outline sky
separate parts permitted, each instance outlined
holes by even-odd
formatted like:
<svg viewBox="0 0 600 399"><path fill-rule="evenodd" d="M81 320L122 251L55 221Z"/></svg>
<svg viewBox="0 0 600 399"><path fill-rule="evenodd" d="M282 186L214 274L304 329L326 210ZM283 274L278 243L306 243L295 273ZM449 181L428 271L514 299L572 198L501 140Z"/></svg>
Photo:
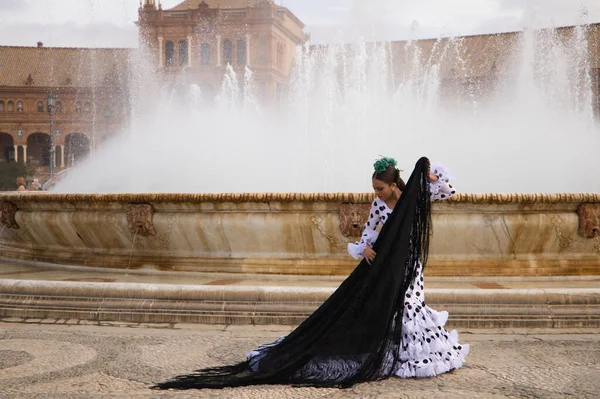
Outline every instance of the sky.
<svg viewBox="0 0 600 399"><path fill-rule="evenodd" d="M525 28L546 27L600 22L600 0L275 0L280 4L290 9L306 24L305 31L310 34L312 43L328 43L336 41L377 40L402 40L412 38L427 38L454 35L467 35L521 30ZM58 47L137 47L137 28L134 23L137 19L139 0L0 0L0 45L33 46L40 40L45 46ZM163 8L167 9L181 2L181 0L162 0Z"/></svg>

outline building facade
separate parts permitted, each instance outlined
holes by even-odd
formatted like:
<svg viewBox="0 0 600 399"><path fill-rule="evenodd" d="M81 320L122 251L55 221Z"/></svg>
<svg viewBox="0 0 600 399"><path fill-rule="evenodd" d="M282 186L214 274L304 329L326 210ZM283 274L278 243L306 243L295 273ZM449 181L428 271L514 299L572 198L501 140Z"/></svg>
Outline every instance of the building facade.
<svg viewBox="0 0 600 399"><path fill-rule="evenodd" d="M154 0L144 0L139 12L139 29L140 47L148 52L154 64L166 77L170 75L179 82L198 84L204 96L211 98L219 90L226 68L231 67L238 76L243 76L246 68L252 68L255 94L262 100L269 102L275 100L283 92L292 68L296 46L305 42L304 25L288 8L276 5L273 0L186 0L172 9L165 10Z"/></svg>
<svg viewBox="0 0 600 399"><path fill-rule="evenodd" d="M139 66L138 62L141 53L150 66L149 79L161 78L163 84L197 84L204 98L210 99L219 92L225 72L230 68L240 77L249 68L253 75L253 93L264 103L274 103L284 95L292 69L297 46L305 43L304 24L288 9L278 5L272 0L185 0L172 9L163 10L158 0L143 0L140 5L138 22L140 49L45 48L41 42L35 47L0 46L0 162L26 162L35 176L43 180L48 179L51 168L54 172L70 167L91 154L108 137L126 128L131 116L132 95L129 89ZM421 58L439 62L442 95L447 102L467 97L484 97L493 90L510 63L511 49L519 46L519 33L471 36L459 39L424 40L409 44L401 41L390 43L395 81L402 81L403 75L410 67L406 62L408 49L418 47ZM589 61L588 69L593 91L593 105L596 115L600 115L600 23L586 28ZM573 27L557 29L560 40L568 41L575 31ZM457 44L461 47L453 49L460 57L441 57L440 53ZM48 100L51 92L56 99L56 104L49 113ZM241 78L240 89L244 89Z"/></svg>
<svg viewBox="0 0 600 399"><path fill-rule="evenodd" d="M50 171L50 162L54 162L54 172L71 166L88 156L109 136L121 130L127 121L129 109L127 87L128 58L131 50L116 49L47 48L41 43L36 47L0 47L0 162L26 162L36 177L48 179ZM55 99L55 106L49 108L50 92Z"/></svg>

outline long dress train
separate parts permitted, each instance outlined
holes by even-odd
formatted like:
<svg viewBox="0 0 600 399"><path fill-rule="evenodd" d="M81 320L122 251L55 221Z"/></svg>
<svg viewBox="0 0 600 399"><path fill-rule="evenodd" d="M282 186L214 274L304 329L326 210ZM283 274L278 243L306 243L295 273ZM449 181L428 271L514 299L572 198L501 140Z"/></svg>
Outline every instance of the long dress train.
<svg viewBox="0 0 600 399"><path fill-rule="evenodd" d="M427 259L430 221L429 160L422 157L417 163L394 210L389 216L373 246L377 255L371 266L363 259L352 273L320 307L291 333L274 344L263 346L246 361L233 365L204 369L157 384L154 388L167 389L218 388L260 384L283 384L346 387L359 382L384 379L402 372L408 351L413 350L404 336L405 330L403 319L406 310L411 304L406 304L405 296L410 287L418 279Z"/></svg>
<svg viewBox="0 0 600 399"><path fill-rule="evenodd" d="M403 321L403 333L400 356L400 361L395 375L401 378L418 377L429 377L444 373L462 366L469 351L469 345L461 345L458 341L458 335L456 331L448 332L445 328L445 324L448 318L448 313L444 311L439 312L426 305L425 301L423 267L418 263L416 271L415 281L409 286L405 295ZM372 204L369 217L365 224L360 241L353 244L348 244L348 253L357 259L361 258L366 245L372 245L378 238L378 228L386 223L392 211L382 200L375 199ZM453 177L453 173L440 164L431 165L431 172L438 177L437 181L430 184L430 201L434 202L448 199L455 195L456 191L450 182ZM250 358L257 352L253 351L249 354Z"/></svg>

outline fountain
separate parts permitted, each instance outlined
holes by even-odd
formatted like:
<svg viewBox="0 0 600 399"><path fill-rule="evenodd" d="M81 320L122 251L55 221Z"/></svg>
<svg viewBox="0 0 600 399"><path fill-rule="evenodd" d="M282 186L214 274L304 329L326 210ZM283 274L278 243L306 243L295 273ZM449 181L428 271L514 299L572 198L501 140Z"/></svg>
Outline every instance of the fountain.
<svg viewBox="0 0 600 399"><path fill-rule="evenodd" d="M600 132L594 113L592 82L597 82L600 68L596 45L600 39L599 25L491 36L402 42L298 47L287 96L276 112L254 96L252 70L247 68L242 77L229 68L215 102L208 107L200 87L180 81L173 89L161 89L162 99L153 105L143 100L157 88L140 85L131 88L135 100L131 130L104 146L47 194L2 193L1 258L32 264L109 269L113 272L153 272L335 276L347 275L356 263L345 254L346 243L355 239L372 195L368 194L372 160L379 153L397 157L404 171L421 155L446 162L460 178L455 183L464 194L433 207L434 233L428 270L430 277L507 276L520 277L600 275L600 181L592 176L600 167ZM170 300L237 300L250 293L239 291L166 291ZM38 285L7 283L4 287L29 299L43 289ZM115 287L125 298L141 300L148 292L130 287ZM319 292L301 298L311 307L326 295ZM198 321L230 320L208 316L184 319ZM281 296L260 291L276 303Z"/></svg>
<svg viewBox="0 0 600 399"><path fill-rule="evenodd" d="M559 30L409 42L298 47L288 94L276 112L257 103L250 90L239 91L241 79L251 86L251 70L238 77L230 67L224 78L221 92L213 105L207 106L197 85L177 84L161 93L162 99L155 104L136 105L149 111L133 121L132 131L109 144L54 190L63 193L138 193L357 192L370 191L369 166L380 152L397 157L403 170L411 170L414 160L425 154L433 161L444 160L456 173L462 193L516 193L599 192L599 181L576 178L600 167L595 151L600 141L600 130L594 116L593 85L600 69L593 44L598 40L598 27L578 27ZM156 99L152 88L143 85L134 97ZM462 92L461 98L452 98L453 92Z"/></svg>

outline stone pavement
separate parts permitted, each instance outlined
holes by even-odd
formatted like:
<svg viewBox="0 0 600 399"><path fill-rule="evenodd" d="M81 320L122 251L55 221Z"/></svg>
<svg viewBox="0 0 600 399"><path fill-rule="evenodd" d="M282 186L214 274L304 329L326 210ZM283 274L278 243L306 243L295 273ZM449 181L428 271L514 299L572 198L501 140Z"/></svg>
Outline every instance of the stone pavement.
<svg viewBox="0 0 600 399"><path fill-rule="evenodd" d="M600 392L600 329L459 330L461 342L471 344L471 353L462 369L435 378L402 380L395 378L380 382L360 384L347 390L261 386L221 390L155 391L147 389L152 383L202 367L239 361L247 351L262 343L271 341L289 332L292 327L276 326L234 326L194 324L147 324L116 322L97 322L82 320L5 318L0 321L0 398L261 398L326 398L330 399L363 398L544 398L598 398Z"/></svg>

